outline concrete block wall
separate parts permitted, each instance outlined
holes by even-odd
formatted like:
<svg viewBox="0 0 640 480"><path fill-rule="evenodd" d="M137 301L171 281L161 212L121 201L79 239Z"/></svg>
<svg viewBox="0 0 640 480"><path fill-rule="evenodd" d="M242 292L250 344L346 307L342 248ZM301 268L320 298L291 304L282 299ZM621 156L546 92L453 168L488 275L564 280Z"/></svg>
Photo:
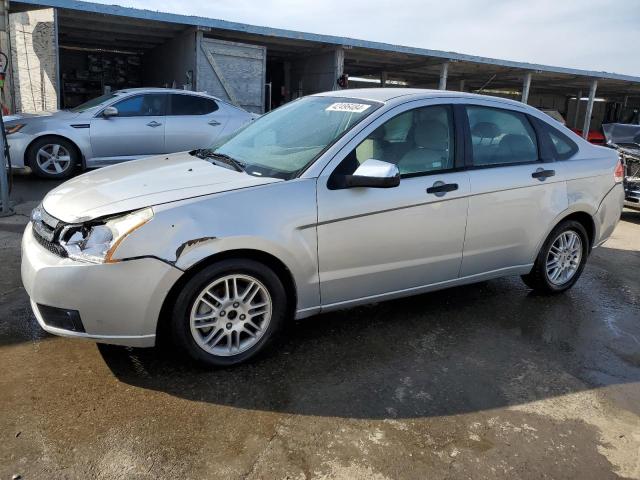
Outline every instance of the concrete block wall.
<svg viewBox="0 0 640 480"><path fill-rule="evenodd" d="M58 99L57 33L55 23L55 10L50 8L10 14L10 25L13 89L16 112L32 113L58 109Z"/></svg>
<svg viewBox="0 0 640 480"><path fill-rule="evenodd" d="M9 64L7 67L7 73L5 81L5 84L0 93L0 101L9 111L13 111L13 85L11 71L10 43L9 38L9 23L8 0L0 0L0 50L8 56L7 60ZM1 67L5 68L4 62Z"/></svg>

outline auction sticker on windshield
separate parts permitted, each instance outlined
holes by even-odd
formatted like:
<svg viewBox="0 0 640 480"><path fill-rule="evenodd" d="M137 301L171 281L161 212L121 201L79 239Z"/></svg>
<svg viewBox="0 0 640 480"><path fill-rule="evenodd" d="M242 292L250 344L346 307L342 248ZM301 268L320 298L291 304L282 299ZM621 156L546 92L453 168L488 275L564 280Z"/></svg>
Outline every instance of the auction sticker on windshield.
<svg viewBox="0 0 640 480"><path fill-rule="evenodd" d="M363 112L371 106L367 104L353 103L340 103L334 103L327 107L325 111L331 111L352 112L359 113Z"/></svg>

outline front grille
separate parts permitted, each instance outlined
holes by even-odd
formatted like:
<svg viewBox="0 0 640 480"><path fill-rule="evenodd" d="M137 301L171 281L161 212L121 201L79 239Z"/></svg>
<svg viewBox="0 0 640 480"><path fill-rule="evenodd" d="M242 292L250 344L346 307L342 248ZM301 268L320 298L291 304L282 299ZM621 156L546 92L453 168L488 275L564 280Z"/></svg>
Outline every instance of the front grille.
<svg viewBox="0 0 640 480"><path fill-rule="evenodd" d="M66 250L58 243L60 232L65 225L61 221L47 213L40 204L32 213L31 218L33 228L32 229L34 237L39 244L53 254L64 258L68 256Z"/></svg>
<svg viewBox="0 0 640 480"><path fill-rule="evenodd" d="M63 247L58 244L49 241L42 237L37 231L33 230L34 237L38 243L46 249L51 253L60 257L66 258L68 256L66 251Z"/></svg>

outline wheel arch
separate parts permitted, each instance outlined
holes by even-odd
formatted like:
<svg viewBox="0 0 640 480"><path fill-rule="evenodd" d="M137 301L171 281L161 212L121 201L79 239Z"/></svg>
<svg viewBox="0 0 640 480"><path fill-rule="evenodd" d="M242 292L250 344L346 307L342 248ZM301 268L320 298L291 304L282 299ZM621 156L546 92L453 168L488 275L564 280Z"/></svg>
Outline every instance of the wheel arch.
<svg viewBox="0 0 640 480"><path fill-rule="evenodd" d="M579 222L585 229L587 233L589 242L589 253L593 248L594 242L597 237L597 228L594 220L593 215L582 209L576 209L578 210L566 211L559 215L550 225L550 227L541 238L534 253L534 260L537 256L544 243L552 231L561 223L568 220L573 220Z"/></svg>
<svg viewBox="0 0 640 480"><path fill-rule="evenodd" d="M57 138L62 139L71 143L75 149L78 156L79 156L81 169L85 171L86 165L85 156L75 140L67 136L56 133L43 133L32 140L27 146L24 151L24 164L32 168L31 163L28 157L35 143L45 138Z"/></svg>
<svg viewBox="0 0 640 480"><path fill-rule="evenodd" d="M589 242L589 251L591 251L593 247L595 241L596 235L596 227L595 222L592 216L588 213L584 211L577 211L567 215L555 224L554 228L563 221L572 220L579 222L584 227L587 233Z"/></svg>
<svg viewBox="0 0 640 480"><path fill-rule="evenodd" d="M270 253L254 249L236 249L223 251L204 258L188 268L170 289L163 302L160 312L156 329L157 341L163 343L169 334L169 326L171 315L171 310L176 299L183 287L193 276L207 267L219 261L230 259L247 259L257 261L272 269L282 282L287 294L287 310L288 318L293 318L297 305L297 291L294 276L286 264Z"/></svg>

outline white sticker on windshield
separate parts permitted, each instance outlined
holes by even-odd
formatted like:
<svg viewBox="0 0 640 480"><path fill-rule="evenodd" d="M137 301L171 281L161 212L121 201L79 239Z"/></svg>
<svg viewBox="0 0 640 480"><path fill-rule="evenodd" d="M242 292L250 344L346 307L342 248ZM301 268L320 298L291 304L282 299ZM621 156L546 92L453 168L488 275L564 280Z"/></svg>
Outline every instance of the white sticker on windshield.
<svg viewBox="0 0 640 480"><path fill-rule="evenodd" d="M363 112L371 106L367 104L353 103L334 103L325 109L328 111L353 112L358 113Z"/></svg>

